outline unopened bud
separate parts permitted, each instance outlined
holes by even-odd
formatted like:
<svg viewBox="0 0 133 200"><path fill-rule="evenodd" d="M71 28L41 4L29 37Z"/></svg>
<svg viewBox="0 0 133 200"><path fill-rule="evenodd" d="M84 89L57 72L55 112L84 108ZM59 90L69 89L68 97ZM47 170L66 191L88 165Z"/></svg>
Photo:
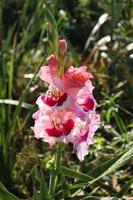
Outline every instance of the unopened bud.
<svg viewBox="0 0 133 200"><path fill-rule="evenodd" d="M63 54L64 56L64 54L67 50L67 43L65 39L60 39L59 42L59 50L62 56Z"/></svg>
<svg viewBox="0 0 133 200"><path fill-rule="evenodd" d="M54 69L56 69L57 65L57 60L54 54L50 55L46 60L47 60L48 66L49 66Z"/></svg>

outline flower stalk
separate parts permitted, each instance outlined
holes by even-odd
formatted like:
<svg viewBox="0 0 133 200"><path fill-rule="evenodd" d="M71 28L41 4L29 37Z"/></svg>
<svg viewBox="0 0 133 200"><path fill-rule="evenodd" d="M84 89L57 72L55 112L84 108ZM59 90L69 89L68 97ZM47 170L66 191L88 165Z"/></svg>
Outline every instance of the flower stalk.
<svg viewBox="0 0 133 200"><path fill-rule="evenodd" d="M56 148L56 152L54 166L54 170L52 170L50 179L49 190L50 195L52 195L52 197L55 193L57 187L59 175L58 171L59 171L61 167L61 163L62 149L62 145L61 143L57 143Z"/></svg>

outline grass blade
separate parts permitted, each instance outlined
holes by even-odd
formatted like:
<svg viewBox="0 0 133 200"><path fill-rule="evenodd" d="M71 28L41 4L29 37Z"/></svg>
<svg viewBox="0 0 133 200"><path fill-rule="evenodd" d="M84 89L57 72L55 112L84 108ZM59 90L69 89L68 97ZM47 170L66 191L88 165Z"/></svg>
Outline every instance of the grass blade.
<svg viewBox="0 0 133 200"><path fill-rule="evenodd" d="M124 195L124 193L125 195L130 188L132 184L133 186L133 179L132 179L126 183L117 195L117 197L122 198Z"/></svg>
<svg viewBox="0 0 133 200"><path fill-rule="evenodd" d="M19 105L19 101L18 100L4 99L0 99L0 104L5 104L17 106ZM21 104L21 107L28 109L32 109L34 107L32 105L24 102Z"/></svg>
<svg viewBox="0 0 133 200"><path fill-rule="evenodd" d="M50 200L50 197L49 197L47 185L45 180L44 175L41 169L40 172L40 196L39 200Z"/></svg>
<svg viewBox="0 0 133 200"><path fill-rule="evenodd" d="M46 21L47 26L47 30L48 40L50 43L52 50L54 50L54 51L57 56L58 52L58 35L57 26L54 16L52 14L45 5L43 7L44 9Z"/></svg>
<svg viewBox="0 0 133 200"><path fill-rule="evenodd" d="M99 18L97 23L92 30L92 31L85 44L84 50L85 49L86 51L90 43L93 39L93 38L96 33L100 28L102 25L103 24L109 19L108 14L109 13L104 13L104 14L99 17L101 18Z"/></svg>
<svg viewBox="0 0 133 200"><path fill-rule="evenodd" d="M108 161L104 164L93 171L87 174L94 177L96 178L89 183L91 184L97 181L103 177L114 171L126 163L133 158L133 147L130 148L132 149L130 149L124 153Z"/></svg>
<svg viewBox="0 0 133 200"><path fill-rule="evenodd" d="M18 198L6 189L4 185L0 182L0 200L19 200L19 198Z"/></svg>
<svg viewBox="0 0 133 200"><path fill-rule="evenodd" d="M74 178L80 179L86 181L92 181L93 179L94 178L86 174L80 172L76 172L76 171L65 167L61 167L64 175L69 177ZM59 173L61 173L60 170Z"/></svg>

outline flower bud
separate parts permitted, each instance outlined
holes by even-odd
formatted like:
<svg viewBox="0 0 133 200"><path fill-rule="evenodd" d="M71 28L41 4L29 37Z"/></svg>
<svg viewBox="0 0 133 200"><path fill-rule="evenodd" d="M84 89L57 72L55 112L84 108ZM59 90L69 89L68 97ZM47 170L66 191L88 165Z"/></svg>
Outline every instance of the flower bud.
<svg viewBox="0 0 133 200"><path fill-rule="evenodd" d="M47 59L46 58L48 65L49 66L53 69L56 69L57 67L57 60L54 54L50 55Z"/></svg>
<svg viewBox="0 0 133 200"><path fill-rule="evenodd" d="M59 42L59 53L60 51L61 55L64 55L65 51L66 53L67 47L67 43L65 39L60 39Z"/></svg>

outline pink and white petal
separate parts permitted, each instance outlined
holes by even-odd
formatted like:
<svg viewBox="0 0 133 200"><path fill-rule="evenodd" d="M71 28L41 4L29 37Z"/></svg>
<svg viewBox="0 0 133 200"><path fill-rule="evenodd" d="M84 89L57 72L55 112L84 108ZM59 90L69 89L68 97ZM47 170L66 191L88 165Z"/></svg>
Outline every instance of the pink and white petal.
<svg viewBox="0 0 133 200"><path fill-rule="evenodd" d="M93 97L92 93L94 88L91 81L89 79L87 82L86 80L85 86L81 88L78 92L76 97L79 98L84 98L82 99L89 97L87 96L92 97Z"/></svg>
<svg viewBox="0 0 133 200"><path fill-rule="evenodd" d="M39 72L39 75L40 79L44 81L49 84L54 85L61 90L63 90L62 80L56 75L56 71L53 70L49 67L51 66L42 66Z"/></svg>
<svg viewBox="0 0 133 200"><path fill-rule="evenodd" d="M36 120L35 123L34 127L32 127L32 129L34 132L34 136L38 139L39 139L44 137L44 133L45 127L39 120Z"/></svg>
<svg viewBox="0 0 133 200"><path fill-rule="evenodd" d="M54 145L56 144L57 140L57 138L55 137L51 137L47 135L47 132L43 138L43 141L49 143L50 147L50 148Z"/></svg>
<svg viewBox="0 0 133 200"><path fill-rule="evenodd" d="M58 140L54 137L50 137L45 130L46 130L47 126L48 128L52 128L52 124L51 124L49 119L47 118L49 117L43 117L43 118L42 122L41 120L35 120L35 124L34 127L31 127L34 132L35 137L38 139L43 139L43 141L47 142L51 145L49 146L53 146L57 141Z"/></svg>
<svg viewBox="0 0 133 200"><path fill-rule="evenodd" d="M99 128L100 122L100 115L95 113L94 111L92 114L91 112L91 120L90 127L92 131L93 132L94 132Z"/></svg>
<svg viewBox="0 0 133 200"><path fill-rule="evenodd" d="M76 148L76 154L78 158L81 162L85 159L84 158L88 153L88 147L87 143L83 141L84 142L79 143Z"/></svg>
<svg viewBox="0 0 133 200"><path fill-rule="evenodd" d="M40 68L39 75L40 79L50 84L53 84L53 81L51 75L51 71L49 66L43 66Z"/></svg>
<svg viewBox="0 0 133 200"><path fill-rule="evenodd" d="M36 120L39 119L40 111L39 109L38 112L37 110L34 114L33 112L32 118Z"/></svg>
<svg viewBox="0 0 133 200"><path fill-rule="evenodd" d="M39 109L44 109L45 107L45 105L42 99L46 97L42 94L42 95L37 98L36 103L38 105Z"/></svg>

